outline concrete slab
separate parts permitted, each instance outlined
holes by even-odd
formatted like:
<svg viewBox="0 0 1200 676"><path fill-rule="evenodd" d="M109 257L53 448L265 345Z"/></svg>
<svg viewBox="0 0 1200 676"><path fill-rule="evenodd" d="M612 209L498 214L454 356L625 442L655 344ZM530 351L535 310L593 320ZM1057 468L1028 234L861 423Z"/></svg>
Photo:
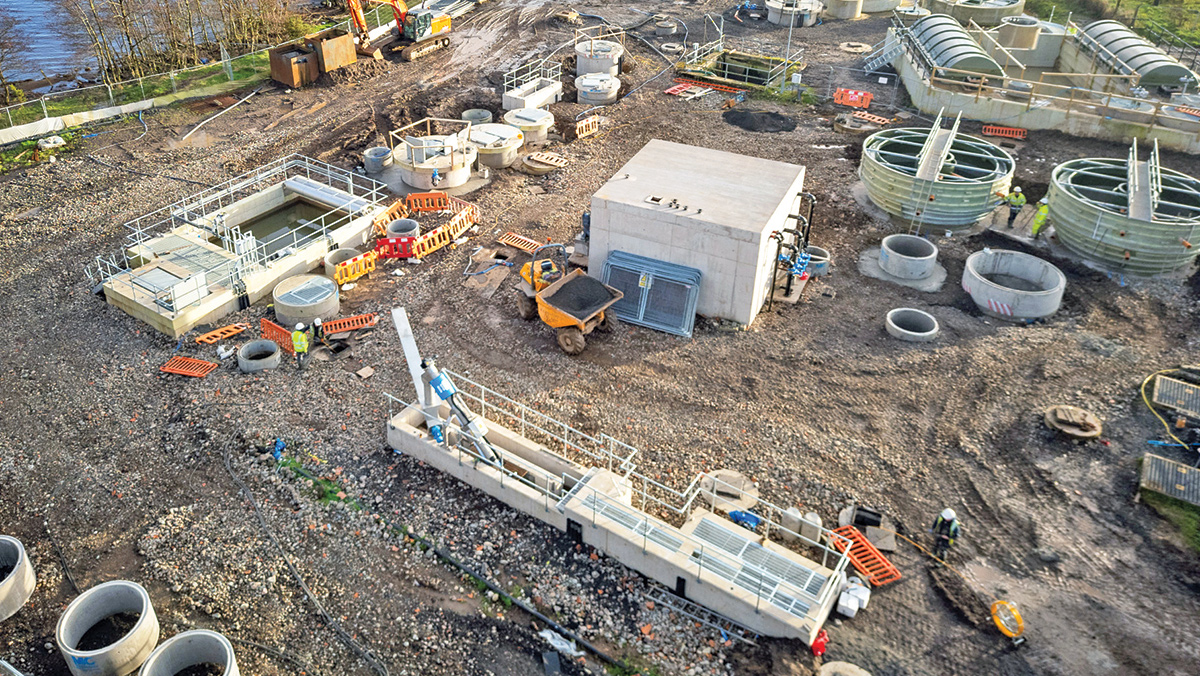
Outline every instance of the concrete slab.
<svg viewBox="0 0 1200 676"><path fill-rule="evenodd" d="M924 292L931 293L940 291L946 280L948 272L941 264L936 264L933 274L928 278L917 280L902 279L890 275L881 268L879 263L880 249L876 246L860 253L858 261L859 272L868 277L890 282Z"/></svg>
<svg viewBox="0 0 1200 676"><path fill-rule="evenodd" d="M380 173L368 175L369 177L386 184L389 191L400 198L412 193L428 191L424 189L413 187L403 182L401 168L393 164L387 167ZM488 178L481 178L478 172L473 172L471 178L463 185L453 188L439 190L451 196L460 197L474 192L491 183L491 171Z"/></svg>

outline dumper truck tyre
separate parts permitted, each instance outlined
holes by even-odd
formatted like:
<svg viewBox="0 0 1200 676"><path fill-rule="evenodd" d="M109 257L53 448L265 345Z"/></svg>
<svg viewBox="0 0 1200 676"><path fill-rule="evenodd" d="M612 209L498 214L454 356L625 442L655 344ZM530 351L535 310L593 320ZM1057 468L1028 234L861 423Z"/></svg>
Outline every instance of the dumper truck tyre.
<svg viewBox="0 0 1200 676"><path fill-rule="evenodd" d="M619 325L619 321L615 314L610 311L606 310L597 326L597 330L608 333L616 330Z"/></svg>
<svg viewBox="0 0 1200 676"><path fill-rule="evenodd" d="M583 352L586 347L586 340L581 330L576 327L573 326L569 327L560 328L557 333L557 341L561 349L569 355L577 355Z"/></svg>
<svg viewBox="0 0 1200 676"><path fill-rule="evenodd" d="M526 295L522 290L518 290L516 295L517 299L518 311L521 318L525 320L531 320L537 315L537 309L536 300Z"/></svg>

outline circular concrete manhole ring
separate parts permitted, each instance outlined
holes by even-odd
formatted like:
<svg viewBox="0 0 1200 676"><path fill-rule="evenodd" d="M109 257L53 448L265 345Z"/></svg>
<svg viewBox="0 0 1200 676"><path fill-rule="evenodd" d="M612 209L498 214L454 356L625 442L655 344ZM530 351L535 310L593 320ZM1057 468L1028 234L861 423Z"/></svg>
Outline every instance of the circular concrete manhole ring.
<svg viewBox="0 0 1200 676"><path fill-rule="evenodd" d="M841 51L853 54L861 54L871 51L872 45L866 43L849 41L851 42L843 42L839 44L839 48Z"/></svg>
<svg viewBox="0 0 1200 676"><path fill-rule="evenodd" d="M681 43L665 43L661 46L661 50L666 54L682 54L685 48Z"/></svg>
<svg viewBox="0 0 1200 676"><path fill-rule="evenodd" d="M57 645L74 676L92 676L96 674L129 674L135 671L151 653L158 641L160 626L146 589L134 582L119 580L98 585L88 590L75 599L60 616L55 633ZM136 613L138 618L120 637L98 649L82 650L78 648L82 640L96 625L115 616Z"/></svg>
<svg viewBox="0 0 1200 676"><path fill-rule="evenodd" d="M871 676L871 673L860 667L851 663L840 661L834 661L823 664L817 672L817 676Z"/></svg>
<svg viewBox="0 0 1200 676"><path fill-rule="evenodd" d="M657 21L655 24L655 34L658 36L664 36L676 34L676 25L673 21Z"/></svg>
<svg viewBox="0 0 1200 676"><path fill-rule="evenodd" d="M888 312L885 319L886 330L892 336L898 339L910 342L928 342L934 340L940 331L940 327L936 319L929 313L911 308L897 308Z"/></svg>
<svg viewBox="0 0 1200 676"><path fill-rule="evenodd" d="M239 676L239 671L232 645L228 639L219 633L206 630L193 630L181 633L166 641L153 652L145 661L138 676L175 676L188 668L204 665L214 665L223 669L222 676Z"/></svg>
<svg viewBox="0 0 1200 676"><path fill-rule="evenodd" d="M29 558L22 543L14 537L0 536L0 569L8 570L7 574L0 580L0 622L17 613L27 602L36 585L36 577Z"/></svg>
<svg viewBox="0 0 1200 676"><path fill-rule="evenodd" d="M273 341L264 339L250 342L242 346L238 351L237 356L239 368L243 374L254 373L278 368L282 359L282 349Z"/></svg>
<svg viewBox="0 0 1200 676"><path fill-rule="evenodd" d="M916 280L929 278L937 268L936 260L939 252L938 247L928 240L920 236L905 234L893 234L883 238L880 247L880 268L888 274L899 279Z"/></svg>

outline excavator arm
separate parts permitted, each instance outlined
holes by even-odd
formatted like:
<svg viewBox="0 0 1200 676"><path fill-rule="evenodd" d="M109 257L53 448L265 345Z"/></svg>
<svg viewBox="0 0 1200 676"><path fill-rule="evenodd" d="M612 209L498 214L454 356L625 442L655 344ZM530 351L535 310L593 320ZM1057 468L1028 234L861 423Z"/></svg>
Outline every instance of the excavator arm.
<svg viewBox="0 0 1200 676"><path fill-rule="evenodd" d="M408 5L402 0L368 0L369 3L388 5L392 7L399 35L402 37L404 33L404 29L403 25L408 12Z"/></svg>

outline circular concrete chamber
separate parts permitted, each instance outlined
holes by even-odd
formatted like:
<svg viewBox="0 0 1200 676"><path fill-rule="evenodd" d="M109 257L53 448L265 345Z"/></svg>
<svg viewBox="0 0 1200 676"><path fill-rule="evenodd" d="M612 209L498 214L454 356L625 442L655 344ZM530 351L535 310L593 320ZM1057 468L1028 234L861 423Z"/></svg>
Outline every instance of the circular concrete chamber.
<svg viewBox="0 0 1200 676"><path fill-rule="evenodd" d="M830 272L831 262L831 255L828 250L818 246L810 245L803 251L811 257L808 268L810 275L814 277L824 276Z"/></svg>
<svg viewBox="0 0 1200 676"><path fill-rule="evenodd" d="M524 144L524 134L516 127L506 124L489 123L472 126L469 133L469 139L478 149L478 161L481 166L499 169L509 167L516 161L520 147Z"/></svg>
<svg viewBox="0 0 1200 676"><path fill-rule="evenodd" d="M575 81L578 103L595 106L600 105L607 105L616 101L621 84L619 78L603 73L579 76Z"/></svg>
<svg viewBox="0 0 1200 676"><path fill-rule="evenodd" d="M1026 322L1050 316L1059 309L1066 284L1065 276L1057 267L1037 257L1017 251L985 249L970 255L966 261L962 282L963 288L985 315L1009 321Z"/></svg>
<svg viewBox="0 0 1200 676"><path fill-rule="evenodd" d="M238 349L237 358L240 371L247 374L278 368L282 358L282 352L280 348L274 341L264 339L249 342Z"/></svg>
<svg viewBox="0 0 1200 676"><path fill-rule="evenodd" d="M491 123L493 119L493 114L488 109L465 109L460 116L462 120L468 121L475 125Z"/></svg>
<svg viewBox="0 0 1200 676"><path fill-rule="evenodd" d="M385 167L389 166L393 163L392 150L386 147L374 147L366 150L363 156L363 167L367 174L374 174L382 172Z"/></svg>
<svg viewBox="0 0 1200 676"><path fill-rule="evenodd" d="M14 615L26 604L36 585L36 577L29 558L22 543L14 537L0 536L0 622Z"/></svg>
<svg viewBox="0 0 1200 676"><path fill-rule="evenodd" d="M386 233L388 237L417 237L420 233L420 229L419 222L414 219L406 218L392 220L386 228Z"/></svg>
<svg viewBox="0 0 1200 676"><path fill-rule="evenodd" d="M523 133L525 144L534 143L541 143L547 140L549 130L555 120L553 114L547 111L533 108L520 108L505 113L504 119L505 124L515 127Z"/></svg>
<svg viewBox="0 0 1200 676"><path fill-rule="evenodd" d="M328 253L323 259L324 270L326 275L333 279L337 264L350 260L361 254L358 250L350 248L339 248Z"/></svg>
<svg viewBox="0 0 1200 676"><path fill-rule="evenodd" d="M137 676L174 676L190 668L211 665L217 668L222 676L239 676L239 671L232 645L229 640L219 633L206 630L194 630L181 633L164 642L147 658Z"/></svg>
<svg viewBox="0 0 1200 676"><path fill-rule="evenodd" d="M133 672L142 664L153 649L159 638L159 624L148 594L143 587L133 582L119 580L98 585L88 590L75 599L62 614L56 627L56 641L71 673L77 676L124 676ZM126 622L136 615L131 626L127 627L119 621Z"/></svg>
<svg viewBox="0 0 1200 676"><path fill-rule="evenodd" d="M788 26L810 26L814 25L822 10L822 4L816 0L767 0L766 4L767 12L767 21L772 24Z"/></svg>
<svg viewBox="0 0 1200 676"><path fill-rule="evenodd" d="M932 275L936 268L937 262L938 248L928 240L919 236L903 234L895 234L885 237L881 242L879 263L884 272L894 277L909 280L925 279Z"/></svg>
<svg viewBox="0 0 1200 676"><path fill-rule="evenodd" d="M659 21L655 23L655 35L660 36L666 36L676 34L676 24L672 21Z"/></svg>
<svg viewBox="0 0 1200 676"><path fill-rule="evenodd" d="M625 51L624 46L617 42L606 40L593 39L580 42L575 45L576 63L576 75L580 76L595 73L605 73L616 77L620 71L620 63Z"/></svg>
<svg viewBox="0 0 1200 676"><path fill-rule="evenodd" d="M398 144L393 152L394 162L399 169L402 181L409 186L422 190L443 190L462 186L471 178L474 164L477 158L477 148L467 141L465 133L447 135L431 135ZM436 171L440 179L434 186L433 176Z"/></svg>
<svg viewBox="0 0 1200 676"><path fill-rule="evenodd" d="M304 274L291 277L280 282L273 291L273 297L276 316L280 325L290 332L298 322L308 326L318 317L325 321L331 320L338 314L340 307L338 285L331 278L321 275Z"/></svg>
<svg viewBox="0 0 1200 676"><path fill-rule="evenodd" d="M909 342L928 342L936 338L940 330L937 320L929 313L911 308L896 308L888 312L885 318L885 327L890 336Z"/></svg>

